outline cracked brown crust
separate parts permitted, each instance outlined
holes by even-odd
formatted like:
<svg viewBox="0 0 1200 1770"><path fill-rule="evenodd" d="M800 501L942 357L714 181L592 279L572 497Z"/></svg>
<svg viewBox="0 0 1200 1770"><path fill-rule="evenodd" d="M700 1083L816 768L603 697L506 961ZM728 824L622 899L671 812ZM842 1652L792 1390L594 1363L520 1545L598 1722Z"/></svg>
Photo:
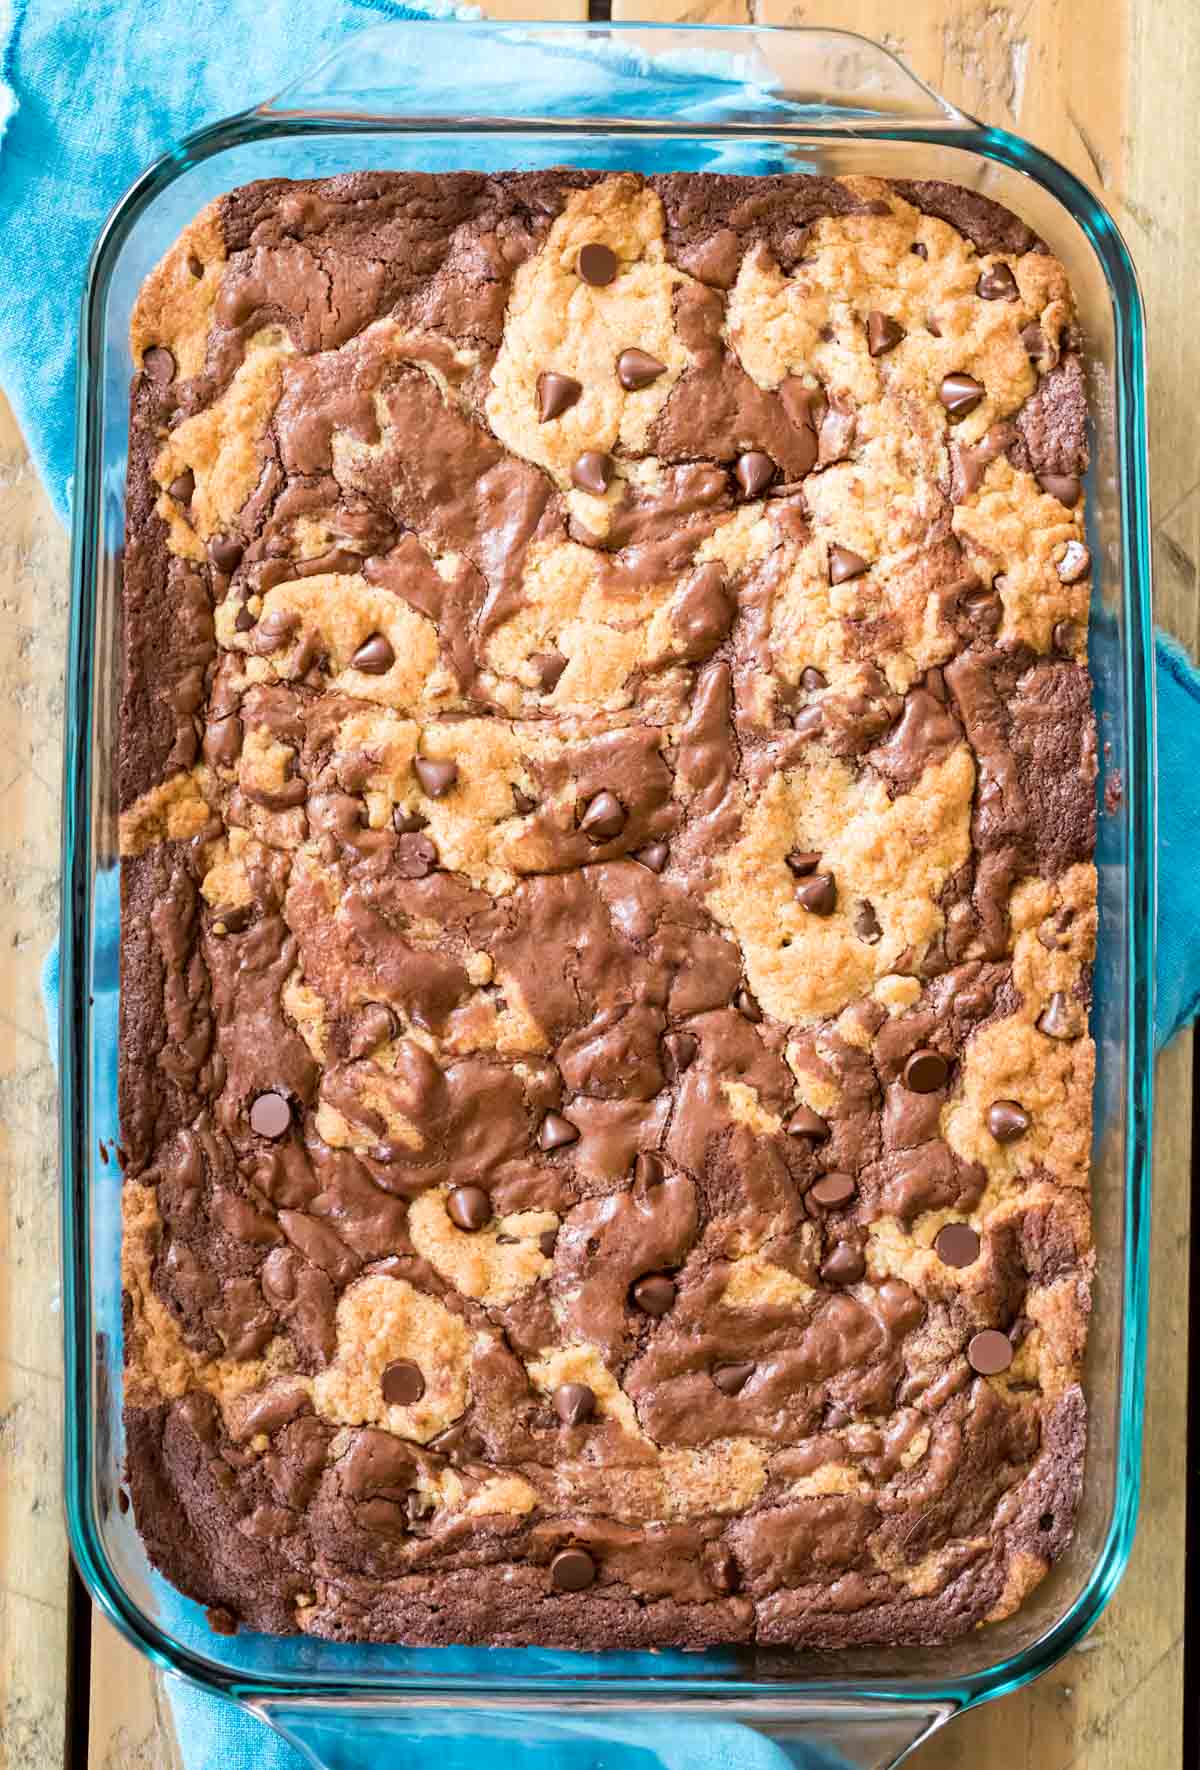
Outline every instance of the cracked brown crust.
<svg viewBox="0 0 1200 1770"><path fill-rule="evenodd" d="M134 316L120 772L123 890L121 1066L128 1482L151 1559L184 1591L249 1627L338 1639L574 1647L934 1644L1013 1611L1069 1542L1083 1468L1082 1360L1092 1259L1087 1203L1095 814L1082 505L1066 483L1086 469L1086 402L1072 302L1062 270L1020 221L977 194L936 182L554 173L379 175L249 185L209 206L148 280ZM997 1328L1012 1347L1007 1369L979 1375L965 1349ZM595 1583L572 1592L550 1570L564 1548L590 1557ZM598 239L616 255L610 282L577 275L579 246ZM644 387L617 381L616 358L636 347L662 367ZM950 417L938 394L948 374L979 383L974 409ZM546 372L580 388L549 422L536 411ZM948 1225L977 1237L966 1266L942 1258ZM575 472L585 450L612 457L607 490ZM555 1405L561 1385L587 1385L583 1420Z"/></svg>

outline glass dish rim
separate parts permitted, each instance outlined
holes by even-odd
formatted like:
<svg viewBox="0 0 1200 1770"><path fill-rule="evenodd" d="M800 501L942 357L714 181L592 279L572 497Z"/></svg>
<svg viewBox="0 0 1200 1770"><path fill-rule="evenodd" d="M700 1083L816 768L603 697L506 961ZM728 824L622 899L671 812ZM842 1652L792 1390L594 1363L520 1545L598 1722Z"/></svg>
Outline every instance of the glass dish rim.
<svg viewBox="0 0 1200 1770"><path fill-rule="evenodd" d="M601 1705L786 1705L789 1699L967 1707L1028 1683L1069 1651L1097 1619L1122 1576L1132 1545L1140 1485L1148 1269L1155 876L1154 692L1144 365L1144 313L1135 267L1111 215L1084 184L1060 164L1016 135L980 124L951 106L899 63L937 110L936 118L830 115L748 124L628 124L640 135L824 140L863 130L876 140L958 147L1027 176L1070 212L1099 261L1113 301L1115 430L1121 447L1121 558L1117 570L1125 619L1121 639L1126 690L1124 800L1127 813L1128 972L1126 981L1124 1321L1114 1505L1104 1540L1085 1584L1069 1608L1036 1639L1009 1657L952 1681L904 1674L895 1679L761 1681L739 1678L589 1676L584 1700ZM93 661L100 497L98 364L103 354L102 306L119 249L140 212L186 168L227 150L281 134L331 137L369 133L460 133L465 120L273 111L269 100L189 134L142 173L111 211L91 252L81 306L76 395L76 442L63 778L59 1048L62 1284L65 1346L64 1474L69 1542L85 1586L116 1626L157 1665L209 1690L245 1701L352 1701L473 1700L463 1687L433 1678L356 1673L307 1681L296 1674L241 1673L215 1666L173 1641L133 1602L109 1561L92 1503L94 1450L88 1382L93 1277L85 1232L90 1111L86 1036L91 927L90 841L94 722ZM538 29L564 35L819 36L854 40L894 62L888 51L855 33L813 27L481 20L455 29L512 34ZM470 1689L488 1706L538 1706L582 1689L569 1675L538 1676L536 1690L522 1690L510 1679L476 1680ZM494 119L488 133L577 132L622 133L621 118ZM395 18L370 30L419 30L448 21Z"/></svg>

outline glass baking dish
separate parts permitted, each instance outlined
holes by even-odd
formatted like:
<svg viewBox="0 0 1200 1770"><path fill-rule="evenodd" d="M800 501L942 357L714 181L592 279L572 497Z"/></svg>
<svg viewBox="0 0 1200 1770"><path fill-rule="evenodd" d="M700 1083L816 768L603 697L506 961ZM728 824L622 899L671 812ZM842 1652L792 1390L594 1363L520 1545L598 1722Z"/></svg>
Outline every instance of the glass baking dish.
<svg viewBox="0 0 1200 1770"><path fill-rule="evenodd" d="M675 1759L695 1724L742 1722L784 1745L796 1763L888 1766L951 1714L1030 1680L1078 1642L1112 1593L1129 1553L1137 1504L1144 1352L1151 1102L1154 869L1153 687L1141 298L1128 254L1109 216L1072 175L1016 137L983 127L937 98L880 48L847 33L802 30L408 22L368 29L276 99L192 136L145 174L115 209L93 253L82 316L63 826L61 1103L68 1519L75 1559L97 1603L159 1665L255 1709L328 1766L380 1746L436 1736L451 1758L466 1735L520 1757L574 1744L588 1763L618 1739ZM114 775L131 306L143 277L205 201L254 177L315 177L353 168L502 168L547 166L857 173L952 179L1006 203L1046 240L1072 276L1085 335L1094 425L1088 523L1096 566L1091 647L1107 795L1099 842L1101 929L1094 1012L1098 1067L1093 1178L1099 1261L1088 1368L1091 1421L1085 1488L1073 1547L1012 1618L937 1650L865 1649L820 1657L769 1650L608 1655L337 1645L302 1637L220 1636L150 1568L132 1521L117 1504L122 1462L118 1167L101 1159L100 1139L115 1141L116 831ZM412 66L421 66L421 94L410 96Z"/></svg>

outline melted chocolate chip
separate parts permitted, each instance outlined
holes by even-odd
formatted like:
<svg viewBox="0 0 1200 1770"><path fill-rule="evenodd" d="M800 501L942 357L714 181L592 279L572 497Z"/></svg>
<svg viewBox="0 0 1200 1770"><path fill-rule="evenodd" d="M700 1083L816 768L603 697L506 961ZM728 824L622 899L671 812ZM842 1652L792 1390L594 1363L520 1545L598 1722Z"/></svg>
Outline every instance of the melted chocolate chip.
<svg viewBox="0 0 1200 1770"><path fill-rule="evenodd" d="M211 1606L205 1610L206 1622L211 1632L219 1636L232 1637L238 1633L238 1622L235 1616L226 1608L219 1606Z"/></svg>
<svg viewBox="0 0 1200 1770"><path fill-rule="evenodd" d="M973 1336L967 1347L966 1354L969 1364L978 1374L986 1376L1001 1374L1012 1364L1013 1348L1008 1336L995 1329L985 1329Z"/></svg>
<svg viewBox="0 0 1200 1770"><path fill-rule="evenodd" d="M595 1409L595 1394L589 1385L573 1382L562 1383L555 1391L553 1401L556 1413L563 1424L574 1426L582 1424L592 1417Z"/></svg>
<svg viewBox="0 0 1200 1770"><path fill-rule="evenodd" d="M712 1381L716 1388L727 1396L735 1396L743 1389L755 1370L754 1362L739 1362L719 1365L712 1370Z"/></svg>
<svg viewBox="0 0 1200 1770"><path fill-rule="evenodd" d="M966 373L954 372L944 376L939 388L939 399L949 414L954 417L963 417L974 411L983 399L985 390L981 383Z"/></svg>
<svg viewBox="0 0 1200 1770"><path fill-rule="evenodd" d="M669 855L669 849L667 844L661 841L652 843L635 852L633 858L654 873L659 874L665 869Z"/></svg>
<svg viewBox="0 0 1200 1770"><path fill-rule="evenodd" d="M1082 490L1082 482L1078 476L1049 473L1038 473L1037 480L1040 488L1068 508L1072 508L1078 503Z"/></svg>
<svg viewBox="0 0 1200 1770"><path fill-rule="evenodd" d="M231 575L240 563L244 552L244 545L235 537L223 534L216 534L209 540L207 550L209 559L216 568L227 575Z"/></svg>
<svg viewBox="0 0 1200 1770"><path fill-rule="evenodd" d="M584 452L576 459L571 472L572 481L578 489L595 496L603 496L612 481L614 469L611 457L600 451L590 450Z"/></svg>
<svg viewBox="0 0 1200 1770"><path fill-rule="evenodd" d="M835 545L829 549L828 561L829 584L834 585L857 578L870 570L869 563L858 554L847 548Z"/></svg>
<svg viewBox="0 0 1200 1770"><path fill-rule="evenodd" d="M760 451L747 451L739 456L734 467L734 476L746 498L755 498L766 489L775 475L776 465L770 456Z"/></svg>
<svg viewBox="0 0 1200 1770"><path fill-rule="evenodd" d="M255 618L248 608L244 605L238 609L234 623L236 632L247 632L255 626Z"/></svg>
<svg viewBox="0 0 1200 1770"><path fill-rule="evenodd" d="M1004 1144L1020 1140L1031 1126L1029 1116L1018 1102L1007 1099L1000 1099L993 1102L987 1110L986 1119L989 1132L996 1141Z"/></svg>
<svg viewBox="0 0 1200 1770"><path fill-rule="evenodd" d="M402 878L415 880L425 878L438 867L439 857L435 844L428 836L417 833L408 833L400 836L396 846L394 861L395 872Z"/></svg>
<svg viewBox="0 0 1200 1770"><path fill-rule="evenodd" d="M164 388L174 380L176 372L176 361L170 350L160 346L152 346L143 354L142 367L152 381Z"/></svg>
<svg viewBox="0 0 1200 1770"><path fill-rule="evenodd" d="M276 1141L287 1132L291 1123L291 1108L287 1097L277 1092L269 1091L258 1095L251 1104L249 1116L252 1130L259 1136Z"/></svg>
<svg viewBox="0 0 1200 1770"><path fill-rule="evenodd" d="M386 1005L379 1003L370 1003L360 1010L355 1019L347 1043L348 1055L353 1059L361 1059L396 1037L399 1028L396 1016Z"/></svg>
<svg viewBox="0 0 1200 1770"><path fill-rule="evenodd" d="M539 1237L539 1250L545 1258L552 1259L554 1254L559 1232L557 1228L542 1231Z"/></svg>
<svg viewBox="0 0 1200 1770"><path fill-rule="evenodd" d="M795 896L797 903L810 914L825 916L832 914L837 904L837 889L833 875L826 873L819 873L797 885Z"/></svg>
<svg viewBox="0 0 1200 1770"><path fill-rule="evenodd" d="M544 1151L549 1151L575 1143L580 1137L579 1129L563 1116L555 1112L548 1112L544 1118L538 1134L538 1146Z"/></svg>
<svg viewBox="0 0 1200 1770"><path fill-rule="evenodd" d="M351 668L366 674L381 675L390 670L395 661L395 654L391 644L385 635L377 632L369 637L360 645L351 658Z"/></svg>
<svg viewBox="0 0 1200 1770"><path fill-rule="evenodd" d="M819 692L827 687L827 678L820 670L811 666L803 668L800 677L800 686L805 692L812 693Z"/></svg>
<svg viewBox="0 0 1200 1770"><path fill-rule="evenodd" d="M602 844L614 839L620 835L627 821L626 812L614 794L607 790L602 790L590 800L579 822L580 831L593 843Z"/></svg>
<svg viewBox="0 0 1200 1770"><path fill-rule="evenodd" d="M666 1168L661 1158L653 1152L643 1151L637 1156L634 1167L634 1175L635 1183L640 1190L644 1191L661 1185L666 1177Z"/></svg>
<svg viewBox="0 0 1200 1770"><path fill-rule="evenodd" d="M515 810L520 815L527 815L536 809L538 802L535 798L527 794L513 783L512 794Z"/></svg>
<svg viewBox="0 0 1200 1770"><path fill-rule="evenodd" d="M895 319L877 310L873 310L868 314L867 327L868 352L873 359L889 352L899 344L905 335L903 329Z"/></svg>
<svg viewBox="0 0 1200 1770"><path fill-rule="evenodd" d="M976 285L976 294L982 299L989 301L1001 300L1006 301L1017 300L1019 293L1017 283L1011 268L1001 260L983 269Z"/></svg>
<svg viewBox="0 0 1200 1770"><path fill-rule="evenodd" d="M418 1365L411 1360L402 1358L389 1363L383 1371L381 1378L381 1391L386 1404L404 1407L413 1406L422 1399L426 1390L425 1378Z"/></svg>
<svg viewBox="0 0 1200 1770"><path fill-rule="evenodd" d="M568 661L564 655L555 650L549 652L532 654L530 661L537 673L540 689L545 693L552 693L566 668Z"/></svg>
<svg viewBox="0 0 1200 1770"><path fill-rule="evenodd" d="M817 704L804 709L795 716L792 722L793 728L800 737L812 737L821 732L824 724L824 716L822 708Z"/></svg>
<svg viewBox="0 0 1200 1770"><path fill-rule="evenodd" d="M807 1106L802 1104L792 1114L785 1126L786 1133L791 1136L805 1138L815 1142L823 1141L828 1138L830 1130L827 1121Z"/></svg>
<svg viewBox="0 0 1200 1770"><path fill-rule="evenodd" d="M805 878L815 872L820 863L821 855L820 851L802 851L797 849L789 852L785 857L786 864L796 878Z"/></svg>
<svg viewBox="0 0 1200 1770"><path fill-rule="evenodd" d="M665 372L666 366L648 353L636 348L629 348L622 352L617 360L617 373L621 386L628 391L639 391L649 386Z"/></svg>
<svg viewBox="0 0 1200 1770"><path fill-rule="evenodd" d="M693 1062L698 1052L698 1041L691 1033L668 1033L663 1039L663 1069L669 1082L675 1082L683 1075Z"/></svg>
<svg viewBox="0 0 1200 1770"><path fill-rule="evenodd" d="M446 1209L451 1221L463 1232L474 1233L485 1227L492 1217L492 1207L490 1197L482 1188L472 1185L465 1185L454 1188L447 1197Z"/></svg>
<svg viewBox="0 0 1200 1770"><path fill-rule="evenodd" d="M401 835L421 832L428 827L428 819L418 812L407 812L401 806L397 806L393 809L392 820L394 830Z"/></svg>
<svg viewBox="0 0 1200 1770"><path fill-rule="evenodd" d="M619 265L618 257L610 247L598 242L588 242L581 247L576 260L577 273L583 281L594 287L602 287L611 284L617 276Z"/></svg>
<svg viewBox="0 0 1200 1770"><path fill-rule="evenodd" d="M926 1094L935 1092L944 1086L948 1078L949 1069L945 1059L938 1052L928 1049L922 1049L913 1053L905 1065L903 1075L904 1085L911 1093Z"/></svg>
<svg viewBox="0 0 1200 1770"><path fill-rule="evenodd" d="M1027 354L1033 362L1039 362L1048 355L1049 349L1047 340L1040 326L1035 322L1031 322L1022 329L1019 335Z"/></svg>
<svg viewBox="0 0 1200 1770"><path fill-rule="evenodd" d="M596 1577L596 1565L592 1558L585 1550L575 1548L561 1550L553 1559L550 1568L551 1582L556 1588L565 1592L579 1592L591 1587Z"/></svg>
<svg viewBox="0 0 1200 1770"><path fill-rule="evenodd" d="M190 504L195 488L195 479L193 470L189 468L174 479L168 488L169 494L174 500L184 505Z"/></svg>
<svg viewBox="0 0 1200 1770"><path fill-rule="evenodd" d="M643 1313L655 1318L663 1316L670 1311L676 1299L676 1286L673 1280L662 1274L652 1274L638 1280L632 1287L631 1298L634 1305Z"/></svg>
<svg viewBox="0 0 1200 1770"><path fill-rule="evenodd" d="M882 929L873 905L868 900L862 900L856 905L853 925L856 936L867 944L876 944L882 936Z"/></svg>
<svg viewBox="0 0 1200 1770"><path fill-rule="evenodd" d="M738 993L735 999L735 1005L744 1018L755 1024L761 1023L763 1017L761 1008L754 997L748 990L742 989Z"/></svg>
<svg viewBox="0 0 1200 1770"><path fill-rule="evenodd" d="M454 786L458 778L458 767L453 761L416 757L412 764L413 772L423 793L429 798L440 799Z"/></svg>
<svg viewBox="0 0 1200 1770"><path fill-rule="evenodd" d="M820 1276L829 1285L851 1285L862 1279L866 1270L865 1260L860 1250L851 1244L843 1242L836 1245L820 1267Z"/></svg>
<svg viewBox="0 0 1200 1770"><path fill-rule="evenodd" d="M910 252L923 260L927 260L928 256L928 249L924 242L920 241L914 241L910 247Z"/></svg>
<svg viewBox="0 0 1200 1770"><path fill-rule="evenodd" d="M934 1243L934 1249L943 1264L956 1268L964 1268L971 1265L977 1260L980 1250L980 1239L974 1228L962 1223L948 1223L939 1231Z"/></svg>
<svg viewBox="0 0 1200 1770"><path fill-rule="evenodd" d="M1066 620L1055 623L1052 634L1052 642L1055 650L1062 654L1071 654L1074 648L1076 632L1074 624Z"/></svg>
<svg viewBox="0 0 1200 1770"><path fill-rule="evenodd" d="M1056 565L1058 577L1065 584L1073 584L1086 577L1091 568L1091 557L1089 549L1082 543L1077 540L1071 540L1067 544Z"/></svg>
<svg viewBox="0 0 1200 1770"><path fill-rule="evenodd" d="M212 720L206 728L202 746L204 758L213 767L233 767L241 753L243 741L243 722L235 715L229 715L223 718Z"/></svg>
<svg viewBox="0 0 1200 1770"><path fill-rule="evenodd" d="M537 390L539 422L545 423L558 418L578 401L582 393L582 383L568 376L548 371L538 377Z"/></svg>
<svg viewBox="0 0 1200 1770"><path fill-rule="evenodd" d="M841 1172L830 1172L818 1180L809 1190L807 1197L825 1209L837 1209L848 1203L854 1196L857 1189L855 1180L851 1175Z"/></svg>
<svg viewBox="0 0 1200 1770"><path fill-rule="evenodd" d="M1069 1013L1066 995L1061 992L1054 992L1051 996L1048 1005L1037 1021L1038 1029L1047 1036L1055 1039L1064 1040L1072 1038L1074 1034L1072 1018Z"/></svg>

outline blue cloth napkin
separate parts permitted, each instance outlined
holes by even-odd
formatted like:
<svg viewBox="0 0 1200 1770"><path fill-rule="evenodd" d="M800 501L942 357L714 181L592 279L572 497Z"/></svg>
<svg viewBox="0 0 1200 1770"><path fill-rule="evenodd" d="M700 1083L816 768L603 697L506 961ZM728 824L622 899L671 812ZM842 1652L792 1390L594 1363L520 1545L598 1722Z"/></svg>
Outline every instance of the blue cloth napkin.
<svg viewBox="0 0 1200 1770"><path fill-rule="evenodd" d="M395 0L324 0L308 7L293 0L230 0L207 14L171 0L0 0L0 319L0 377L41 475L60 514L69 513L74 423L74 337L87 257L109 209L142 169L186 133L262 98L313 66L354 30L383 19L421 16ZM416 1752L434 1728L444 1770L475 1770L500 1750L523 1769L561 1764L572 1770L781 1770L789 1760L771 1741L729 1722L642 1718L633 1744L628 1724L597 1721L588 1738L554 1737L543 1717L530 1717L527 1738L519 1727L502 1746L454 1726L453 1718L424 1716L391 1724L385 1738L348 1728L320 1740L321 1761L340 1770ZM1200 944L1195 941L1195 857L1200 841L1200 680L1181 651L1160 639L1158 655L1161 796L1158 1033L1160 1043L1200 1008ZM187 1770L302 1770L302 1755L245 1712L171 1677L168 1689ZM695 120L736 108L746 71L729 57L678 58L670 114ZM117 895L113 876L100 881L95 1011L116 1040ZM594 47L581 65L579 107L604 109L637 65L615 48ZM488 80L488 69L456 63L452 70L413 67L413 82ZM52 1036L58 1020L58 948L46 961L42 987ZM168 1595L164 1620L195 1629L194 1606ZM815 1745L807 1762L812 1770L837 1770L840 1758ZM115 1101L98 1100L97 1123L115 1128ZM431 0L421 12L444 17L453 9ZM473 1662L465 1651L449 1656L461 1672Z"/></svg>

